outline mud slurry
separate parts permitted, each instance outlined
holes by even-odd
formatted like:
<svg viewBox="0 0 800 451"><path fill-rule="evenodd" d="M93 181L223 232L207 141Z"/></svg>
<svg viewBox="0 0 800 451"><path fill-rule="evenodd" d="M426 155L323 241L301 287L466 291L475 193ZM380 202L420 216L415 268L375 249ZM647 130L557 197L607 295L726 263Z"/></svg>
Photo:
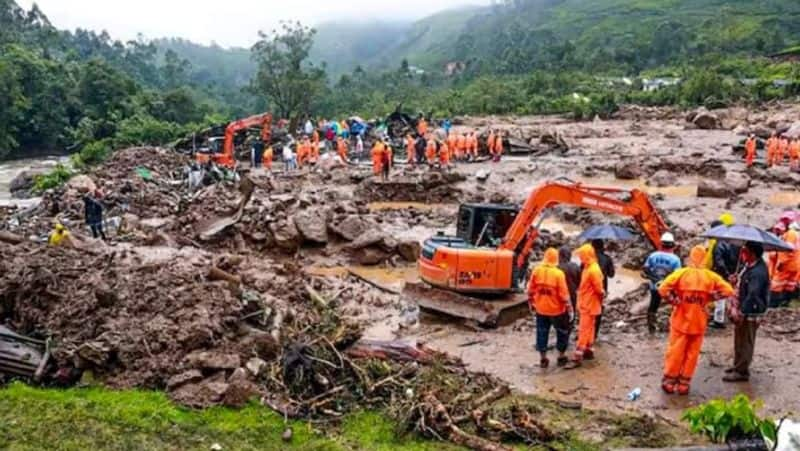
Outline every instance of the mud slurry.
<svg viewBox="0 0 800 451"><path fill-rule="evenodd" d="M533 322L528 316L495 330L475 330L421 314L414 301L399 294L405 283L418 281L414 263L422 240L442 230L453 234L459 202L522 202L539 183L562 177L596 185L608 185L647 191L679 237L681 254L688 251L711 220L728 210L740 221L768 227L795 198L797 176L784 168L767 172L761 167L746 171L731 147L741 138L729 130L695 130L673 111L634 111L616 120L579 123L553 118L472 118L463 120L464 128L504 127L527 143L555 130L569 143L569 150L540 151L536 157L516 156L497 163L462 164L445 173L397 165L389 182L374 181L368 168L353 167L285 174L249 173L255 188L238 221L215 235L201 240L202 224L234 214L242 198L239 182L223 182L193 192L181 183L185 159L161 149L125 149L88 176L105 194L106 214L124 219L109 246L82 236L81 190L69 186L49 195L34 212L3 210L0 228L26 237L43 238L57 217L80 238L77 249L47 248L38 243L0 244L0 315L21 333L54 337L57 378L66 384L89 372L107 386L162 389L185 405L239 404L256 395L277 410L307 418L330 418L354 408L404 406L393 415L402 426L431 436L418 421L432 414L430 394L441 397L451 416L471 414L469 401L460 400L454 387L468 386L473 399L496 385L511 384L517 395L490 405L493 419L519 425L534 414L558 440L610 445L663 445L692 441L672 425L686 406L742 391L764 400L768 412L778 414L800 409L793 394L800 377L791 361L800 340L796 310L771 313L760 333L754 375L749 384L722 385L720 372L732 356L731 330L709 333L691 397L669 398L658 390L666 333L648 336L641 308L648 296L637 273L650 249L645 239L608 248L621 270L612 284L596 360L573 372L538 369ZM355 360L357 369L348 365L343 355L359 338L416 342L464 361L443 372L407 368L407 362ZM543 223L533 257L537 261L547 246L577 246L576 235L591 223L606 222L636 228L628 219L557 206ZM717 180L748 185L731 197L696 197L699 185ZM359 395L383 379L402 382L370 396ZM492 439L526 442L525 438L484 431ZM626 394L635 387L643 388L640 401L627 402ZM144 180L135 169L145 165L153 176ZM468 425L468 432L481 433L480 423ZM664 329L669 315L665 309L659 318ZM413 403L401 402L410 388Z"/></svg>

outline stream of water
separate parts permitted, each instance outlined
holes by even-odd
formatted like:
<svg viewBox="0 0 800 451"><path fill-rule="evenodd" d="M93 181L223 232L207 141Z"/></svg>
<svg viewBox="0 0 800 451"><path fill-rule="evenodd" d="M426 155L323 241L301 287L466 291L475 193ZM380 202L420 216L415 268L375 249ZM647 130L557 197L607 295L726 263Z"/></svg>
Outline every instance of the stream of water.
<svg viewBox="0 0 800 451"><path fill-rule="evenodd" d="M38 171L50 169L60 162L64 162L64 157L40 157L42 158L20 159L0 162L0 206L17 205L23 207L35 203L38 199L13 199L9 189L12 180L19 174L24 171L29 170Z"/></svg>

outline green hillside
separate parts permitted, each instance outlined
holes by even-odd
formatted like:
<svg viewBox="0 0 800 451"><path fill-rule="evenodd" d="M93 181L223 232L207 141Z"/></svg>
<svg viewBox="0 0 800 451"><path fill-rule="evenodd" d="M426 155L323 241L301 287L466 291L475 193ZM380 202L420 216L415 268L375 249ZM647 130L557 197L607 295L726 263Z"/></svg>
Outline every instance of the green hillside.
<svg viewBox="0 0 800 451"><path fill-rule="evenodd" d="M352 71L357 65L372 66L380 59L386 50L397 45L398 41L410 28L412 24L405 22L329 22L315 26L317 32L310 56L312 61L325 63L330 77L336 79L341 74Z"/></svg>

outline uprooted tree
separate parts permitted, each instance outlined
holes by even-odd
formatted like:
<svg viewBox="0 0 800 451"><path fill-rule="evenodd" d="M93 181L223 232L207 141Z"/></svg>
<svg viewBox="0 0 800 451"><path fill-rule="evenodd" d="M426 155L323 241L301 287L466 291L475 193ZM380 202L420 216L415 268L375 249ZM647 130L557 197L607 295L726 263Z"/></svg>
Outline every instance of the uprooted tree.
<svg viewBox="0 0 800 451"><path fill-rule="evenodd" d="M291 129L295 128L300 114L310 112L313 102L325 88L326 77L324 68L315 66L307 61L316 31L297 22L293 23L283 22L280 30L273 30L269 35L259 31L260 39L251 49L253 59L259 67L251 83L251 89L259 95L263 95L270 106L279 117L291 119Z"/></svg>

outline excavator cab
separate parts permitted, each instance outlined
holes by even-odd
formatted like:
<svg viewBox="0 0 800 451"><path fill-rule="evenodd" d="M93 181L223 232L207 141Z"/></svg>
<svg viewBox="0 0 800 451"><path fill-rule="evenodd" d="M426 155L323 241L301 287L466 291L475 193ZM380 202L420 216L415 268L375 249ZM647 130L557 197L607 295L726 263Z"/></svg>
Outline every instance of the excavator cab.
<svg viewBox="0 0 800 451"><path fill-rule="evenodd" d="M519 211L519 207L511 204L462 204L459 210L457 226L457 236L476 247L483 246L496 247L512 225Z"/></svg>

